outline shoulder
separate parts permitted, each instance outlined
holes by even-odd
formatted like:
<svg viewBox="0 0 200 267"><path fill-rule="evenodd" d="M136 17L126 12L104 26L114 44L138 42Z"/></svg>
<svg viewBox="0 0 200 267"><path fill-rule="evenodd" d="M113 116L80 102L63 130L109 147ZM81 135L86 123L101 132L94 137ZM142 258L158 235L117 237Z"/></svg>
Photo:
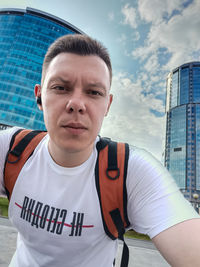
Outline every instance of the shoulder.
<svg viewBox="0 0 200 267"><path fill-rule="evenodd" d="M0 160L1 162L5 162L5 159L10 146L10 144L12 137L15 133L16 132L20 129L23 129L18 127L17 127L13 127L5 130L0 131L0 147L1 151Z"/></svg>
<svg viewBox="0 0 200 267"><path fill-rule="evenodd" d="M151 199L153 194L158 195L162 194L166 195L168 190L173 191L178 191L177 185L169 172L163 164L158 160L150 153L143 149L135 147L130 147L130 152L128 168L127 179L127 185L128 191L135 192L133 193L141 196L148 195Z"/></svg>
<svg viewBox="0 0 200 267"><path fill-rule="evenodd" d="M144 195L148 196L152 199L153 195L155 196L166 195L171 193L178 192L179 190L176 183L174 179L165 166L157 159L150 153L143 149L135 147L131 147L128 167L127 184L128 191L130 190L135 192L137 194L144 196Z"/></svg>
<svg viewBox="0 0 200 267"><path fill-rule="evenodd" d="M1 145L3 144L7 144L5 145L9 144L14 133L20 129L23 129L18 127L17 127L13 127L5 130L0 131L0 141Z"/></svg>
<svg viewBox="0 0 200 267"><path fill-rule="evenodd" d="M167 170L162 163L149 152L144 149L132 146L128 146L130 147L129 162L129 164L128 169L130 173L139 174L143 176L145 176L147 173L149 176L150 172L152 175L170 175L169 174ZM155 176L151 177L153 178Z"/></svg>
<svg viewBox="0 0 200 267"><path fill-rule="evenodd" d="M153 156L153 154L146 150L142 148L130 145L129 144L130 156L130 160L135 160L133 161L138 160L136 161L143 163L141 162L146 163L144 162L148 163L148 162L152 164L152 163L158 165L162 164L161 163L158 159L155 158L155 156Z"/></svg>
<svg viewBox="0 0 200 267"><path fill-rule="evenodd" d="M159 233L172 226L185 220L198 217L196 213L188 201L186 201L180 191L175 181L167 169L153 156L148 152L143 149L134 147L130 149L130 154L127 180L128 204L128 213L134 229L139 232L147 234L152 238Z"/></svg>
<svg viewBox="0 0 200 267"><path fill-rule="evenodd" d="M0 196L1 194L5 195L4 184L4 180L3 182L4 176L3 174L4 170L4 166L7 153L9 149L11 139L13 135L16 131L20 129L21 128L15 127L13 127L8 129L0 131L0 152L1 150L0 157Z"/></svg>

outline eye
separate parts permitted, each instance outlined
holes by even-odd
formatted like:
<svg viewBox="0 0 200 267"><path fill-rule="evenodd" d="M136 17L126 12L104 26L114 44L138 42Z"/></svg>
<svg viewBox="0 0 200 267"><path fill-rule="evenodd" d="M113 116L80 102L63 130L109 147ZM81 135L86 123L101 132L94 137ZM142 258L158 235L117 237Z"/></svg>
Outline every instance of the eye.
<svg viewBox="0 0 200 267"><path fill-rule="evenodd" d="M54 86L53 89L56 90L62 91L66 89L65 88L64 86Z"/></svg>
<svg viewBox="0 0 200 267"><path fill-rule="evenodd" d="M103 94L100 90L96 90L90 89L89 91L88 89L88 94L94 96L103 96Z"/></svg>
<svg viewBox="0 0 200 267"><path fill-rule="evenodd" d="M54 85L53 87L52 85L52 90L56 92L55 93L59 94L68 93L71 91L69 87L64 85Z"/></svg>

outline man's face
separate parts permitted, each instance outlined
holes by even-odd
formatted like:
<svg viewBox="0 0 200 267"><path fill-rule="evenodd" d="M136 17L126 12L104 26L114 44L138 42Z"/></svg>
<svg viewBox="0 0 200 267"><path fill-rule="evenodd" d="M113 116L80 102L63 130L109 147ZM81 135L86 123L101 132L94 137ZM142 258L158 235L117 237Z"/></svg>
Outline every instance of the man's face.
<svg viewBox="0 0 200 267"><path fill-rule="evenodd" d="M50 141L49 144L54 151L64 150L64 151L72 153L87 150L93 146L94 141L100 130L104 117L108 111L113 97L109 94L110 84L110 78L108 69L104 61L97 56L82 56L70 53L61 53L54 58L48 67L42 88L39 86L34 87L36 96L41 96L42 100L42 104L40 107L43 111L45 124L50 137Z"/></svg>

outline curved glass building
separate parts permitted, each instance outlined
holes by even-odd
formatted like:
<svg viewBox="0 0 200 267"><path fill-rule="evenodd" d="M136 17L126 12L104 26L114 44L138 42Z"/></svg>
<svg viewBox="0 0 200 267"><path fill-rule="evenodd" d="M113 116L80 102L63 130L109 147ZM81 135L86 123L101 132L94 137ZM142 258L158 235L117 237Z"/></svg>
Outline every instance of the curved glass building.
<svg viewBox="0 0 200 267"><path fill-rule="evenodd" d="M82 33L80 30L67 22L54 16L41 11L30 8L26 8L26 10L16 9L0 9L0 128L4 128L7 126L20 126L32 129L44 130L45 127L42 114L37 107L34 95L34 85L39 82L40 84L43 59L48 47L54 40L63 35L68 34Z"/></svg>
<svg viewBox="0 0 200 267"><path fill-rule="evenodd" d="M172 174L185 197L199 210L200 198L200 62L190 62L175 69L168 75L167 82L166 113L167 113L166 134L165 157L165 165Z"/></svg>

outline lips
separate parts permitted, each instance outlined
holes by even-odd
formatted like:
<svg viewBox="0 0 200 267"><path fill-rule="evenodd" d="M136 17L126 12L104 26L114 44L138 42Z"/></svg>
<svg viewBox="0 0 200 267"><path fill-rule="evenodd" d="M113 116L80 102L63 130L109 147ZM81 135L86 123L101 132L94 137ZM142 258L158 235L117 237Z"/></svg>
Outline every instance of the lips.
<svg viewBox="0 0 200 267"><path fill-rule="evenodd" d="M69 133L73 135L79 135L83 133L87 130L87 126L86 128L83 124L79 123L77 123L71 122L73 123L69 123L65 125L63 125L63 128Z"/></svg>
<svg viewBox="0 0 200 267"><path fill-rule="evenodd" d="M66 125L64 125L64 127L76 129L85 129L86 130L87 129L83 124L79 123L70 123Z"/></svg>

